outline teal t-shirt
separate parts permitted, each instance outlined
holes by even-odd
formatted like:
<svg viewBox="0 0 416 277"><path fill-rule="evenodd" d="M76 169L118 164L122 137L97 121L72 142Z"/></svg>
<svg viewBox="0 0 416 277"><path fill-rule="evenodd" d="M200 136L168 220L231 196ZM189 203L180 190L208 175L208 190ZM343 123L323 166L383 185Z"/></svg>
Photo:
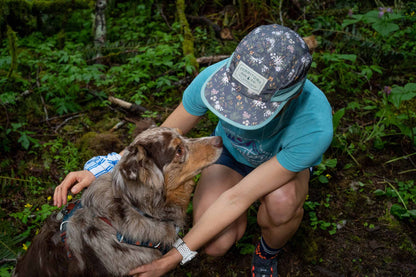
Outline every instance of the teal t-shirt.
<svg viewBox="0 0 416 277"><path fill-rule="evenodd" d="M320 163L323 154L329 146L333 138L332 109L323 92L307 79L302 93L298 98L294 99L269 123L260 129L252 130L243 130L220 120L215 130L215 134L222 137L224 145L237 161L249 166L256 167L275 156L283 167L295 173ZM205 114L208 110L202 99L202 94L201 90L206 79L218 68L226 63L228 59L211 66L202 71L185 90L183 97L183 104L186 111L193 115L200 116Z"/></svg>

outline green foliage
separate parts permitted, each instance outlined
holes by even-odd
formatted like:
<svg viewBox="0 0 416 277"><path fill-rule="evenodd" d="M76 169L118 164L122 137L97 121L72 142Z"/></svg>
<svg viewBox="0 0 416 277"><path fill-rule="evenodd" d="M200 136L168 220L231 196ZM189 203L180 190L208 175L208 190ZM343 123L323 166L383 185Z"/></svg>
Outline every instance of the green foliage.
<svg viewBox="0 0 416 277"><path fill-rule="evenodd" d="M81 10L89 10L91 13L91 9L94 5L94 1L86 0L56 0L52 1L36 0L31 1L21 0L0 0L0 31L5 29L5 25L9 25L20 33L27 35L36 29L41 30L46 33L47 32L55 31L65 27L65 25L68 21L67 15L70 13L76 13ZM2 33L0 33L0 38L2 38Z"/></svg>
<svg viewBox="0 0 416 277"><path fill-rule="evenodd" d="M194 30L193 29L193 34L196 46L204 46L202 47L195 47L195 54L197 57L219 55L228 54L232 53L237 45L237 41L221 42L215 39L215 34L208 28L203 28L203 26L196 26Z"/></svg>
<svg viewBox="0 0 416 277"><path fill-rule="evenodd" d="M32 144L35 148L40 146L39 140L38 140L30 136L36 134L33 132L23 128L28 124L24 123L11 123L11 128L5 128L2 126L0 126L0 138L2 138L2 142L1 147L2 145L3 150L7 152L10 151L10 147L12 140L17 138L17 142L27 151Z"/></svg>
<svg viewBox="0 0 416 277"><path fill-rule="evenodd" d="M30 238L34 235L33 233L34 231L38 232L42 225L45 219L50 216L50 215L59 208L50 205L46 203L41 205L40 207L28 203L24 205L24 209L20 211L10 214L10 217L17 220L17 225L22 227L24 231L20 233L16 238L10 239L10 233L6 235L4 239L9 241L7 243L8 249L11 253L12 257L17 257L16 252L26 251L28 246L30 245ZM26 243L20 244L25 241Z"/></svg>
<svg viewBox="0 0 416 277"><path fill-rule="evenodd" d="M98 85L112 85L110 92L130 98L139 105L144 101L166 95L166 93L174 89L174 83L178 81L180 76L185 76L180 71L175 74L162 74L165 72L169 72L174 68L180 69L184 67L184 62L175 61L175 57L179 54L178 49L179 44L174 45L162 44L155 47L145 46L136 49L140 54L128 59L127 63L119 66L112 67L107 73L106 77L99 82Z"/></svg>
<svg viewBox="0 0 416 277"><path fill-rule="evenodd" d="M395 23L405 17L400 13L393 12L392 8L379 8L379 10L373 10L368 12L364 14L355 14L351 15L352 19L347 19L343 21L342 27L344 28L351 24L362 23L370 25L373 30L378 33L382 36L385 37L389 35L394 32L399 30L399 25Z"/></svg>
<svg viewBox="0 0 416 277"><path fill-rule="evenodd" d="M404 86L393 85L393 87L385 87L381 93L383 96L383 100L381 106L376 113L377 118L379 118L380 125L382 125L386 129L392 125L396 126L402 134L410 138L416 146L416 113L414 108L416 103L416 83L409 83Z"/></svg>
<svg viewBox="0 0 416 277"><path fill-rule="evenodd" d="M318 176L311 180L312 181L317 178L319 182L324 184L329 182L329 179L332 177L329 172L324 175L324 174L327 170L336 168L337 163L337 159L324 159L318 166L314 168L313 175L314 176Z"/></svg>
<svg viewBox="0 0 416 277"><path fill-rule="evenodd" d="M13 270L14 266L3 266L5 267L1 267L0 270L0 276L5 277L11 276L11 271Z"/></svg>
<svg viewBox="0 0 416 277"><path fill-rule="evenodd" d="M315 83L318 83L323 90L328 93L342 93L346 91L353 97L362 93L362 87L373 77L375 73L379 74L383 73L381 67L377 65L363 65L358 63L356 54L321 53L323 54L314 54L314 59L315 61L312 66L316 68L318 63L321 64L322 68L319 72L319 74L311 74L310 77Z"/></svg>
<svg viewBox="0 0 416 277"><path fill-rule="evenodd" d="M52 196L44 197L46 189L43 185L47 184L40 179L33 176L27 179L16 178L12 172L11 176L0 176L1 192L1 202L0 215L2 219L0 222L0 259L16 259L20 252L26 250L34 234L41 226L44 220L57 208L49 205L44 201L50 201ZM3 208L8 201L12 192L15 193L24 193L26 199L31 203L25 202L14 203L16 207L13 212L8 211ZM9 276L5 273L10 272L9 263L4 263L1 268L2 272L7 275L0 276Z"/></svg>
<svg viewBox="0 0 416 277"><path fill-rule="evenodd" d="M45 147L44 163L45 167L49 170L51 164L53 163L63 170L63 172L65 175L72 171L77 171L80 167L80 157L78 150L73 143L64 141L62 137L57 139L43 144L44 149Z"/></svg>
<svg viewBox="0 0 416 277"><path fill-rule="evenodd" d="M255 246L251 241L245 242L244 241L245 239L249 239L253 236L246 236L237 242L236 246L239 250L239 253L243 255L252 254L255 250Z"/></svg>
<svg viewBox="0 0 416 277"><path fill-rule="evenodd" d="M411 68L410 59L414 59L416 54L415 47L415 42L412 38L414 34L416 19L413 14L408 12L404 9L380 7L378 9L370 11L364 14L353 14L349 17L345 18L342 23L342 30L348 33L352 39L346 46L350 47L355 51L361 51L360 56L366 61L380 66L385 70L395 69L407 75L405 72Z"/></svg>
<svg viewBox="0 0 416 277"><path fill-rule="evenodd" d="M20 236L12 239L2 233L0 233L0 259L4 259L9 258L9 259L18 257L17 256L17 254L15 250L10 247L10 245L15 245L22 241ZM0 276L4 276L2 275L0 275Z"/></svg>
<svg viewBox="0 0 416 277"><path fill-rule="evenodd" d="M390 213L400 219L416 219L416 209L410 209L409 204L416 205L416 187L413 179L405 182L401 181L398 181L396 186L387 181L384 182L388 185L384 190L378 189L374 191L375 195L379 196L383 196L399 200L399 203L394 203L390 209Z"/></svg>
<svg viewBox="0 0 416 277"><path fill-rule="evenodd" d="M118 11L120 17L109 19L108 39L116 43L111 43L102 51L109 57L117 61L123 61L120 65L112 66L108 71L104 72L97 84L107 92L139 104L148 103L159 99L163 105L179 101L178 96L171 98L166 96L176 91L176 83L187 74L194 72L190 61L182 56L182 49L179 23L173 23L170 31L160 21L164 19L157 12L150 21L149 17L151 12L148 5L137 5L135 9L130 9L130 3L119 3L114 11Z"/></svg>
<svg viewBox="0 0 416 277"><path fill-rule="evenodd" d="M310 224L310 225L314 231L318 228L321 230L326 231L331 235L335 234L337 230L337 224L333 222L327 221L323 219L319 219L318 216L318 209L320 208L325 209L329 209L330 207L331 195L327 193L325 200L320 203L315 201L308 201L310 200L305 201L304 205L304 209L307 213L308 212Z"/></svg>
<svg viewBox="0 0 416 277"><path fill-rule="evenodd" d="M36 225L34 226L30 226L29 229L36 227L40 227L40 225L53 211L57 209L57 207L51 206L48 204L44 204L39 208L35 208L30 204L26 204L23 211L18 212L10 214L10 216L19 220L25 225ZM30 220L30 224L28 223Z"/></svg>

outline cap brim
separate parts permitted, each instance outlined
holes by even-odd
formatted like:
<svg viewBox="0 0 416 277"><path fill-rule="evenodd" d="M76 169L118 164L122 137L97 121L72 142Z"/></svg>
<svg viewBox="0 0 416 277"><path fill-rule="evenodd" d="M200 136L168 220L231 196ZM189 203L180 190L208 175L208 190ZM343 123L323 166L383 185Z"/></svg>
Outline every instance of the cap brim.
<svg viewBox="0 0 416 277"><path fill-rule="evenodd" d="M247 130L255 130L263 127L274 119L288 101L289 100L278 102L264 101L249 98L237 91L229 80L226 73L228 63L226 62L223 66L217 69L205 82L201 90L201 96L203 101L212 112L222 120L236 127Z"/></svg>

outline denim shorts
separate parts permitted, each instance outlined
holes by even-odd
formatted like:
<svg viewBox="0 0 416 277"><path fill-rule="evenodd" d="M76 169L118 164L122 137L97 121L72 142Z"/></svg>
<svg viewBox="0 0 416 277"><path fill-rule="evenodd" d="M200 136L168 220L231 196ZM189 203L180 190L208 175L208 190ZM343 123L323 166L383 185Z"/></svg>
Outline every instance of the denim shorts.
<svg viewBox="0 0 416 277"><path fill-rule="evenodd" d="M218 159L214 164L218 164L226 166L234 170L244 177L248 175L250 173L256 168L254 167L248 166L237 161L225 147L223 147L223 150L221 155ZM309 167L310 177L312 177L314 169L313 167ZM212 132L211 136L215 136L214 132L213 134Z"/></svg>
<svg viewBox="0 0 416 277"><path fill-rule="evenodd" d="M256 168L248 166L237 161L225 147L223 147L223 150L221 155L217 161L213 164L218 164L226 166L234 170L240 174L244 177L250 173ZM314 170L313 166L309 168L310 176L311 177L312 177Z"/></svg>
<svg viewBox="0 0 416 277"><path fill-rule="evenodd" d="M234 170L240 174L244 177L248 175L248 174L256 168L252 167L251 167L241 163L237 161L225 147L223 147L223 150L221 155L217 161L213 164L220 164L228 167Z"/></svg>

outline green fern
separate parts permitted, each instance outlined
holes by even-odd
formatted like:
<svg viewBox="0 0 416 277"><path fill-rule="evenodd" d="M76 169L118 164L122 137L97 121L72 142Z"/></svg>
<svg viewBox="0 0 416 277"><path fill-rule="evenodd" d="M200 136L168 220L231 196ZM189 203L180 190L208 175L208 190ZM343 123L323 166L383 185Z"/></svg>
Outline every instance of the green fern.
<svg viewBox="0 0 416 277"><path fill-rule="evenodd" d="M9 234L5 233L0 233L0 260L11 260L16 259L18 255L18 251L16 250L16 246L24 239L21 235L12 238Z"/></svg>

